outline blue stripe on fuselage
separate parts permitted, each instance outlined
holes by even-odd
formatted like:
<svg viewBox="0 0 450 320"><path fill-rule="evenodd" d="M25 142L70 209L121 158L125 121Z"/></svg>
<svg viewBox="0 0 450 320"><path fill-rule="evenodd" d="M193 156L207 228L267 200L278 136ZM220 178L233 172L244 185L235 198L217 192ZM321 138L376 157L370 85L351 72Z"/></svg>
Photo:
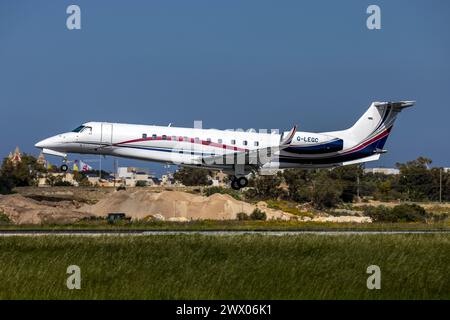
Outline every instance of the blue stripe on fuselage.
<svg viewBox="0 0 450 320"><path fill-rule="evenodd" d="M307 164L315 165L316 164L320 165L325 164L333 164L350 161L371 156L372 156L377 149L382 149L389 135L388 135L368 145L362 149L355 152L343 155L337 155L332 157L322 158L304 158L292 157L280 156L279 159L280 162L292 163Z"/></svg>
<svg viewBox="0 0 450 320"><path fill-rule="evenodd" d="M328 143L318 145L306 146L291 146L283 150L284 151L292 153L301 154L319 154L335 152L343 150L343 141L342 139L338 139L332 141Z"/></svg>

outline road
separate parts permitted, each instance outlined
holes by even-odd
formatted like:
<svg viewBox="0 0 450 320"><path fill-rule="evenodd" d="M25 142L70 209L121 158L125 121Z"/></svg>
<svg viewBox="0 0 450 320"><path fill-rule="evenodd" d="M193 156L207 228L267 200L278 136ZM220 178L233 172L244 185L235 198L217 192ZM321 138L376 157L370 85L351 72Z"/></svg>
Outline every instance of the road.
<svg viewBox="0 0 450 320"><path fill-rule="evenodd" d="M450 230L440 230L418 231L413 230L391 231L350 231L346 230L338 231L334 230L326 231L245 231L238 230L228 231L177 231L141 230L0 230L0 237L3 236L58 236L141 236L164 235L195 235L218 236L254 235L275 236L315 235L337 236L342 235L375 235L418 234L450 234Z"/></svg>

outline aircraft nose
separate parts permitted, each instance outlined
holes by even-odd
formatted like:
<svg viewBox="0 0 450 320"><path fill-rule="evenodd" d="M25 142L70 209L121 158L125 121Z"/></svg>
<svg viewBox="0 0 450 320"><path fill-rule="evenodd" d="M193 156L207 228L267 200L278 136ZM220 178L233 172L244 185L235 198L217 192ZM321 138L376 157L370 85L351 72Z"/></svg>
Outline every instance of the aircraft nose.
<svg viewBox="0 0 450 320"><path fill-rule="evenodd" d="M43 140L42 140L36 143L35 146L37 148L46 148L47 146L47 140L49 139L45 139Z"/></svg>
<svg viewBox="0 0 450 320"><path fill-rule="evenodd" d="M36 148L41 148L41 149L45 148L49 148L54 147L56 141L55 141L54 137L51 137L38 142L35 145Z"/></svg>

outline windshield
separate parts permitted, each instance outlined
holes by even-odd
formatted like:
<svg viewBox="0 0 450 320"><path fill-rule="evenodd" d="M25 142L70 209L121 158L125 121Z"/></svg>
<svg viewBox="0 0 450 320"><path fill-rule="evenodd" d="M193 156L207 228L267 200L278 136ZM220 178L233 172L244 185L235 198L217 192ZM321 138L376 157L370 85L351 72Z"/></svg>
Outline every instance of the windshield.
<svg viewBox="0 0 450 320"><path fill-rule="evenodd" d="M79 132L85 128L86 127L82 125L78 127L75 129L71 131L73 132Z"/></svg>

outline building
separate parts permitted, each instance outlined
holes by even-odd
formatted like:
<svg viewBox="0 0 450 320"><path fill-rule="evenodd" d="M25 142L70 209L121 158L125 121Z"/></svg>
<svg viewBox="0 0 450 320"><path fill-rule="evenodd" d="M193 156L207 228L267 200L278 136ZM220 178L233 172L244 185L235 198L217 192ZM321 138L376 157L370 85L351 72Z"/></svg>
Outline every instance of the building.
<svg viewBox="0 0 450 320"><path fill-rule="evenodd" d="M63 182L67 182L74 186L79 186L78 182L74 179L74 175L71 173L47 173L45 176L38 178L38 187L44 187L49 186L49 180L55 180L59 179Z"/></svg>
<svg viewBox="0 0 450 320"><path fill-rule="evenodd" d="M160 184L164 186L170 186L174 184L175 182L173 176L173 174L169 173L161 176L161 182Z"/></svg>
<svg viewBox="0 0 450 320"><path fill-rule="evenodd" d="M20 163L22 160L22 155L18 146L17 146L14 152L15 153L11 153L11 151L8 156L8 160L14 164Z"/></svg>
<svg viewBox="0 0 450 320"><path fill-rule="evenodd" d="M397 175L400 173L399 169L393 168L365 168L364 171L364 173L369 173L376 174L376 173L388 175Z"/></svg>
<svg viewBox="0 0 450 320"><path fill-rule="evenodd" d="M134 187L138 184L139 185L145 185L150 186L155 185L155 180L154 176L150 173L148 169L143 168L129 167L119 167L117 170L116 178L123 184L128 187Z"/></svg>
<svg viewBox="0 0 450 320"><path fill-rule="evenodd" d="M44 166L42 167L47 167L47 164L44 154L41 152L37 159L37 162L38 164Z"/></svg>
<svg viewBox="0 0 450 320"><path fill-rule="evenodd" d="M214 172L213 172L210 180L212 184L210 185L215 186L222 187L226 186L225 180L226 181L228 176L221 171L216 171Z"/></svg>

